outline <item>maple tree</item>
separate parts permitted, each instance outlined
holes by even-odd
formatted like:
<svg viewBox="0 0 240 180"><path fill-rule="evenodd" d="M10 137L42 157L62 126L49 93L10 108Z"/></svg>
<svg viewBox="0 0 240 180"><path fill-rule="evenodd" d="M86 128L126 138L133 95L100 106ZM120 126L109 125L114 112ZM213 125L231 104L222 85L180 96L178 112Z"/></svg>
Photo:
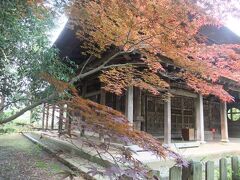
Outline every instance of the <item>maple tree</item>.
<svg viewBox="0 0 240 180"><path fill-rule="evenodd" d="M219 27L222 25L220 20L217 15L225 15L226 9L235 11L240 10L229 5L223 11L220 5L220 1L213 2L203 1L193 1L181 0L177 1L165 0L151 0L147 1L135 0L103 0L101 1L74 1L69 11L70 23L76 32L76 36L83 41L83 46L89 55L97 57L101 57L102 53L110 50L113 46L117 49L115 53L96 69L89 71L81 71L76 80L82 79L91 73L98 71L104 71L100 78L105 85L106 90L119 94L129 86L135 86L149 91L156 94L169 88L169 84L160 77L167 70L163 68L161 64L164 61L159 58L159 54L170 58L174 65L181 68L182 73L176 73L178 77L185 80L186 83L197 92L206 95L211 94L215 95L224 101L231 101L234 99L218 83L219 77L225 77L233 80L239 82L239 55L237 51L239 44L217 45L208 45L204 40L199 28L206 25ZM141 54L137 62L123 61L119 64L111 65L111 61L115 58L124 56L132 53L137 53ZM214 11L208 13L209 9L214 7ZM144 66L144 70L139 70L139 66ZM196 6L198 2L203 6Z"/></svg>

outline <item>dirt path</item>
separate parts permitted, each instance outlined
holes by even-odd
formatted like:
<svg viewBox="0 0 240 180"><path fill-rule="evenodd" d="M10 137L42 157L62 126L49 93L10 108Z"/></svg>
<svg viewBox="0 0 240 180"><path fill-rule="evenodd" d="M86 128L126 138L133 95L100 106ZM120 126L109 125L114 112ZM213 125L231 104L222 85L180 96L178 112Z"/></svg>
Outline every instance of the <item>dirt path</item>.
<svg viewBox="0 0 240 180"><path fill-rule="evenodd" d="M13 134L11 135L0 135L0 180L52 180L63 179L63 175L57 173L62 172L68 172L69 169L43 150L38 146L34 144L21 135L19 134Z"/></svg>

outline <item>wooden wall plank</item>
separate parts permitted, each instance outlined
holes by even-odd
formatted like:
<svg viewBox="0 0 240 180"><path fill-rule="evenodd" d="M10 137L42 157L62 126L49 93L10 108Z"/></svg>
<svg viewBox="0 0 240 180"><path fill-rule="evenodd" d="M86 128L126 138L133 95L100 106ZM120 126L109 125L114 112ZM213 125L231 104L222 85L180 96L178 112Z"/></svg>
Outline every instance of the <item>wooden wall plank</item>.
<svg viewBox="0 0 240 180"><path fill-rule="evenodd" d="M239 166L238 157L235 156L231 158L231 162L232 172L232 180L239 180L240 178L239 174L238 176L239 170Z"/></svg>
<svg viewBox="0 0 240 180"><path fill-rule="evenodd" d="M170 167L169 174L169 180L182 180L182 169L179 167L175 166L171 168Z"/></svg>
<svg viewBox="0 0 240 180"><path fill-rule="evenodd" d="M191 178L192 171L192 167L193 163L194 162L190 161L188 166L187 167L183 167L182 170L182 180L189 180L190 176Z"/></svg>
<svg viewBox="0 0 240 180"><path fill-rule="evenodd" d="M212 161L208 161L207 163L206 161L205 168L205 179L208 180L214 180L214 162Z"/></svg>
<svg viewBox="0 0 240 180"><path fill-rule="evenodd" d="M219 164L220 162L219 166L220 178L220 180L227 180L227 162L226 158L222 158L221 160L220 158Z"/></svg>
<svg viewBox="0 0 240 180"><path fill-rule="evenodd" d="M202 164L199 162L193 162L192 167L192 172L190 177L189 180L202 180Z"/></svg>

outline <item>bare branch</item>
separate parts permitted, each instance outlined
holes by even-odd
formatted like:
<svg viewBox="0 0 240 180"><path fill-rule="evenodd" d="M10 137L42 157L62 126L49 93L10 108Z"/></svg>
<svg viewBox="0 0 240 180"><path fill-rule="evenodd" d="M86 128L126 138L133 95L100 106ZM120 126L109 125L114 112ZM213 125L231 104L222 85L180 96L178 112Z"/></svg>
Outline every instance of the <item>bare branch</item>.
<svg viewBox="0 0 240 180"><path fill-rule="evenodd" d="M130 52L120 51L116 53L109 58L105 61L101 65L94 69L82 74L80 72L78 75L71 79L70 83L72 84L73 83L88 76L98 72L102 70L102 68L103 70L106 64L107 64L114 59L119 56L122 55L129 53Z"/></svg>
<svg viewBox="0 0 240 180"><path fill-rule="evenodd" d="M137 65L147 65L144 63L126 63L124 64L115 64L107 66L106 66L102 69L106 69L116 67L128 66Z"/></svg>
<svg viewBox="0 0 240 180"><path fill-rule="evenodd" d="M9 61L7 57L7 56L2 48L0 48L3 55L6 61Z"/></svg>
<svg viewBox="0 0 240 180"><path fill-rule="evenodd" d="M133 23L134 25L133 21L134 15L131 20L131 26L129 28L129 32L128 30L126 41L123 46L123 50L124 48L127 44L128 43L131 32L131 31L133 27Z"/></svg>
<svg viewBox="0 0 240 180"><path fill-rule="evenodd" d="M82 73L84 70L84 69L89 62L92 58L94 56L91 55L86 61L82 68L80 72L81 75Z"/></svg>

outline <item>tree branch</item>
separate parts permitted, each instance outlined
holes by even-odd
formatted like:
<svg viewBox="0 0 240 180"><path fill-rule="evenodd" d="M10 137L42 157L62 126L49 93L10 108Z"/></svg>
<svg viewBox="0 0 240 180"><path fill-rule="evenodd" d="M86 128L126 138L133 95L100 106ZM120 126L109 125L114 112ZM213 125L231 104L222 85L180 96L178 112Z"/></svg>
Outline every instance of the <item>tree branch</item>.
<svg viewBox="0 0 240 180"><path fill-rule="evenodd" d="M80 72L81 75L82 73L84 70L84 69L89 62L92 58L94 56L91 55L86 61L82 68Z"/></svg>
<svg viewBox="0 0 240 180"><path fill-rule="evenodd" d="M124 43L123 48L124 49L127 44L129 40L130 36L133 26L134 23L133 22L134 15L131 20L131 25L127 34L126 42Z"/></svg>
<svg viewBox="0 0 240 180"><path fill-rule="evenodd" d="M59 95L55 93L51 95L36 102L32 104L31 105L24 108L15 114L5 119L1 120L0 119L0 124L3 124L11 121L22 115L29 110L30 110L42 104L43 103L45 103L51 100L53 100L57 98L58 96Z"/></svg>
<svg viewBox="0 0 240 180"><path fill-rule="evenodd" d="M102 69L106 69L116 67L126 66L137 65L143 65L146 63L126 63L124 64L115 64L107 66L106 66Z"/></svg>
<svg viewBox="0 0 240 180"><path fill-rule="evenodd" d="M12 104L14 104L20 101L29 100L31 99L25 98L23 99L18 99L14 101L8 103L0 108L0 112L4 109Z"/></svg>
<svg viewBox="0 0 240 180"><path fill-rule="evenodd" d="M77 81L86 77L102 70L102 68L103 70L106 64L107 64L114 59L119 56L125 54L129 53L124 51L120 51L116 53L109 58L102 64L96 68L87 72L82 74L80 72L78 75L71 79L70 84L72 84Z"/></svg>
<svg viewBox="0 0 240 180"><path fill-rule="evenodd" d="M5 61L9 61L7 57L7 56L2 48L0 48L3 55L5 59Z"/></svg>

